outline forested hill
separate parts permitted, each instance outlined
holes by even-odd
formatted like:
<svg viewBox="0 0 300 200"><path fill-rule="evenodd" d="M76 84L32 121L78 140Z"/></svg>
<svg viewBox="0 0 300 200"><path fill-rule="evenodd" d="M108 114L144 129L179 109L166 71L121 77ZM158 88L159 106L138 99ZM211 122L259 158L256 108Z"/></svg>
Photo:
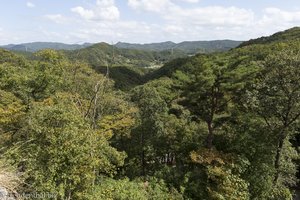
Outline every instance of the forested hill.
<svg viewBox="0 0 300 200"><path fill-rule="evenodd" d="M294 28L283 33L291 36L258 44L254 43L224 52L201 54L189 57L173 59L162 67L149 74L146 80L130 86L127 90L120 90L112 76L121 70L116 65L126 65L133 70L145 68L134 66L144 59L148 62L155 58L155 52L139 50L124 51L102 43L80 50L63 52L49 49L38 51L31 59L0 48L0 186L15 194L50 194L55 196L42 198L46 200L54 199L95 200L109 199L156 200L170 199L175 200L292 200L298 187L300 159L300 54L299 50L300 42L292 33ZM109 73L99 73L99 65L109 66ZM131 75L121 81L128 83ZM133 55L131 63L125 62ZM121 72L118 77L125 78Z"/></svg>
<svg viewBox="0 0 300 200"><path fill-rule="evenodd" d="M155 51L118 48L115 47L115 46L104 43L98 43L86 48L81 49L72 51L65 51L65 54L72 59L77 59L84 60L93 66L120 65L124 66L147 67L157 67L170 60L179 57L185 57L187 54L182 51L178 50L173 51L169 50L159 52Z"/></svg>
<svg viewBox="0 0 300 200"><path fill-rule="evenodd" d="M249 45L258 44L266 44L274 42L283 42L289 40L300 40L300 27L295 27L281 32L279 32L267 37L262 37L257 39L253 39L242 43L238 46L240 47L249 46Z"/></svg>
<svg viewBox="0 0 300 200"><path fill-rule="evenodd" d="M120 48L135 49L148 50L157 51L161 51L175 49L183 51L189 54L204 53L208 53L222 51L226 51L236 47L243 42L239 41L227 40L215 40L213 41L186 41L179 43L169 42L142 44L123 43L121 42L117 43L115 46Z"/></svg>

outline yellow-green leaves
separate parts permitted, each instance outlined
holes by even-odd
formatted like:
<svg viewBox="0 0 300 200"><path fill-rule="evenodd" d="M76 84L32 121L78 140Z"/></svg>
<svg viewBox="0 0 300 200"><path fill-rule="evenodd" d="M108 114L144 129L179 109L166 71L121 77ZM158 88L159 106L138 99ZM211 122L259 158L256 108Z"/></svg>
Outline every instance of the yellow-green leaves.
<svg viewBox="0 0 300 200"><path fill-rule="evenodd" d="M6 125L11 124L17 122L24 113L25 106L21 104L23 102L12 94L11 93L0 90L0 125Z"/></svg>

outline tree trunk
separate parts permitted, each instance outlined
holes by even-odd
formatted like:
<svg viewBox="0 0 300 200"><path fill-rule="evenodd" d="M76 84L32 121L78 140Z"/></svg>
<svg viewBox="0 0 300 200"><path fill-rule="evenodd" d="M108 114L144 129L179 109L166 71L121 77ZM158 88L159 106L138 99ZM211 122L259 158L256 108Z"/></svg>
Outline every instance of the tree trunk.
<svg viewBox="0 0 300 200"><path fill-rule="evenodd" d="M285 137L284 137L282 133L281 136L279 139L277 148L276 152L275 161L275 166L274 164L275 169L275 173L274 184L278 184L277 183L279 176L279 174L280 162L282 150L284 142Z"/></svg>
<svg viewBox="0 0 300 200"><path fill-rule="evenodd" d="M145 177L145 163L146 165L145 161L145 157L144 142L144 137L143 132L142 130L141 137L141 149L142 147L141 151L142 149L141 156L141 162L142 172L142 176Z"/></svg>
<svg viewBox="0 0 300 200"><path fill-rule="evenodd" d="M209 149L211 149L213 145L213 141L214 137L212 124L211 122L207 122L208 130L208 135L206 139L206 147Z"/></svg>

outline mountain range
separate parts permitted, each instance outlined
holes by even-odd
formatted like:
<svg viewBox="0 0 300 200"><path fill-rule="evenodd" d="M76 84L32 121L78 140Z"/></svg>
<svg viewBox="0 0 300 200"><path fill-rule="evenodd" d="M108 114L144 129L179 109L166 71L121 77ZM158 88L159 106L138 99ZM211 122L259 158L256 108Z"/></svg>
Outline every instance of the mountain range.
<svg viewBox="0 0 300 200"><path fill-rule="evenodd" d="M68 44L53 42L34 42L30 43L14 44L12 44L0 46L1 47L8 50L15 51L20 51L35 52L44 49L66 50L74 50L84 48L92 45L92 43L76 44Z"/></svg>
<svg viewBox="0 0 300 200"><path fill-rule="evenodd" d="M119 42L113 45L119 49L128 49L150 51L172 51L176 50L180 52L191 55L199 53L209 53L216 52L227 51L234 48L239 47L247 46L253 44L264 44L275 41L282 41L293 38L295 39L299 39L299 34L300 27L296 27L280 32L273 34L273 35L250 40L248 41L226 40L197 41L186 41L178 43L175 43L171 41L156 43L150 43L144 44ZM28 52L35 52L43 49L66 50L74 50L83 49L97 44L93 43L75 44L69 44L54 42L33 42L31 43L12 44L4 45L0 46L2 48L13 51ZM99 44L103 44L110 45L105 43L96 43Z"/></svg>
<svg viewBox="0 0 300 200"><path fill-rule="evenodd" d="M238 46L242 43L242 41L226 40L214 40L210 41L186 41L179 43L175 43L170 41L166 42L158 43L142 44L138 44L126 43L118 42L115 46L119 48L134 49L158 51L170 50L175 49L183 51L189 54L201 53L205 53L221 51L225 51L229 50Z"/></svg>
<svg viewBox="0 0 300 200"><path fill-rule="evenodd" d="M166 42L157 43L141 44L127 43L119 42L114 45L115 47L123 49L132 49L141 50L154 51L179 50L185 52L186 54L207 53L221 51L226 51L236 47L242 43L242 41L224 40L215 40L211 41L187 41L179 43L175 43L170 41ZM2 48L13 51L20 51L35 52L44 49L67 50L75 50L84 48L95 45L91 43L77 44L69 44L50 42L34 42L32 43L12 44L1 46Z"/></svg>

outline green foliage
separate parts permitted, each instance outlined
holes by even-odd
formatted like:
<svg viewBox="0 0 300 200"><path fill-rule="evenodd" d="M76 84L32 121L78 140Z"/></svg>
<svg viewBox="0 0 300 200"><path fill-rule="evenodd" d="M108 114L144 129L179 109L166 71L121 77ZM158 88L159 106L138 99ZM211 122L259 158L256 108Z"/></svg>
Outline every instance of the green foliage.
<svg viewBox="0 0 300 200"><path fill-rule="evenodd" d="M30 70L28 68L24 68L21 66L14 66L13 64L7 63L3 63L5 64L0 64L0 88L3 90L8 91L12 93L22 100L27 101L30 97L30 92L29 82L32 77L32 74L30 74Z"/></svg>
<svg viewBox="0 0 300 200"><path fill-rule="evenodd" d="M6 63L10 63L17 66L24 66L26 64L26 60L23 58L25 57L19 56L9 51L2 49L0 49L0 64Z"/></svg>
<svg viewBox="0 0 300 200"><path fill-rule="evenodd" d="M199 164L205 166L204 170L206 174L206 186L207 194L209 199L221 200L230 199L235 200L241 199L245 200L249 199L248 183L240 177L240 171L236 168L239 168L239 165L230 154L227 155L217 151L214 149L202 149L197 152L192 152L191 157L192 161Z"/></svg>
<svg viewBox="0 0 300 200"><path fill-rule="evenodd" d="M128 179L120 180L109 179L105 179L101 181L101 184L94 189L91 199L105 199L110 200L108 199L115 200L124 200L137 199L146 200L147 198L147 192L144 190L143 183L138 183L129 181Z"/></svg>
<svg viewBox="0 0 300 200"><path fill-rule="evenodd" d="M162 181L152 180L144 182L136 180L134 181L130 181L127 179L118 180L110 179L103 179L99 185L94 190L91 199L96 199L127 200L154 200L158 199L165 200L178 200L182 199L181 195L174 190L170 191Z"/></svg>
<svg viewBox="0 0 300 200"><path fill-rule="evenodd" d="M140 121L138 125L133 131L131 137L131 141L136 146L132 147L126 151L129 155L129 159L132 159L128 169L132 173L132 176L137 175L146 175L146 171L150 172L156 163L155 151L156 141L162 132L162 125L163 127L162 119L163 115L167 112L167 106L163 99L159 95L157 91L153 90L153 88L146 85L137 87L132 91L131 99L139 109ZM131 166L140 169L137 171L132 171ZM134 143L139 140L138 144Z"/></svg>
<svg viewBox="0 0 300 200"><path fill-rule="evenodd" d="M6 92L0 89L0 144L1 146L5 144L5 143L12 142L12 137L15 132L20 128L20 123L23 119L25 115L25 107L20 99L19 99L14 95L12 93Z"/></svg>
<svg viewBox="0 0 300 200"><path fill-rule="evenodd" d="M146 74L145 79L148 80L158 79L164 76L171 77L173 73L177 70L183 70L185 67L185 65L189 59L187 58L179 58L177 59L171 60L171 61L167 63L162 67L148 74Z"/></svg>
<svg viewBox="0 0 300 200"><path fill-rule="evenodd" d="M22 105L22 101L16 97L16 96L11 93L0 90L0 121L1 127L13 126L9 124L14 124L20 120L20 118L24 113L24 106Z"/></svg>
<svg viewBox="0 0 300 200"><path fill-rule="evenodd" d="M144 82L143 77L143 76L147 70L148 69L139 68L128 66L113 66L115 67L111 67L108 69L109 73L109 77L115 82L115 88L123 90L128 90L138 85L140 85ZM107 70L107 67L96 66L95 69L103 74L106 74Z"/></svg>
<svg viewBox="0 0 300 200"><path fill-rule="evenodd" d="M69 197L80 199L85 196L88 189L92 185L97 173L112 176L115 172L118 166L122 165L124 154L118 152L110 146L105 138L91 129L86 122L82 119L80 114L74 106L68 104L64 96L46 99L42 102L34 104L28 115L25 126L19 136L19 142L24 143L22 150L17 155L22 167L26 169L27 178L26 182L31 185L33 191L42 192L47 192L58 195L59 199L63 199Z"/></svg>
<svg viewBox="0 0 300 200"><path fill-rule="evenodd" d="M255 111L263 118L271 134L270 139L273 139L274 149L275 174L274 183L281 185L282 188L295 185L292 177L295 176L296 169L291 161L293 153L288 153L289 159L285 160L281 157L288 154L283 152L285 147L284 146L290 136L294 134L295 126L293 125L298 123L300 115L299 98L300 93L299 86L299 79L300 73L299 68L300 62L298 51L292 50L284 50L273 54L267 57L265 62L263 64L264 67L259 76L255 88L250 93L251 99L250 104ZM285 183L284 179L290 180ZM286 166L282 170L282 165Z"/></svg>

